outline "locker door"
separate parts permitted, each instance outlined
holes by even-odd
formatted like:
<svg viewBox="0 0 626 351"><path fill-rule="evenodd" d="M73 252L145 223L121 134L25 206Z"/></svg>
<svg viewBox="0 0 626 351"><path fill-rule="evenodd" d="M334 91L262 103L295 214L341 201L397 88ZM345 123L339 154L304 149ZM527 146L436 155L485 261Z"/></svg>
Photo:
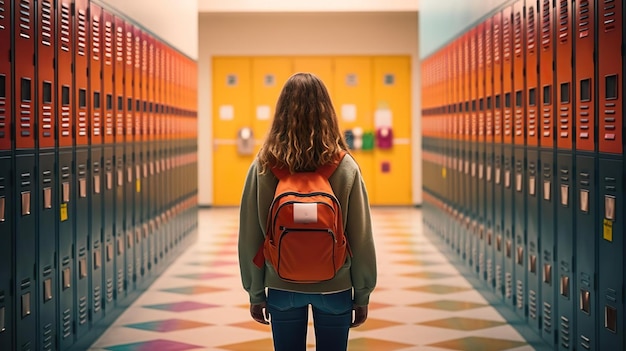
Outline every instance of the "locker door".
<svg viewBox="0 0 626 351"><path fill-rule="evenodd" d="M18 203L13 201L13 197L11 183L13 161L10 153L2 151L0 151L0 230L3 245L0 246L0 322L1 329L5 331L0 334L0 348L10 350L14 348L13 344L15 332L15 327L14 323L15 319L13 309L14 303L11 292L12 290L12 282L15 278L13 271L14 266L13 257L15 253L12 249L14 241L12 234L14 229L13 210L13 206Z"/></svg>
<svg viewBox="0 0 626 351"><path fill-rule="evenodd" d="M142 78L143 74L142 67L142 34L141 29L133 25L132 27L133 39L133 98L132 103L134 104L133 113L133 132L134 184L133 188L134 204L133 214L134 230L134 276L137 287L141 283L144 272L142 251L143 249L143 237L142 196L141 192L142 168L142 106L141 102L142 94Z"/></svg>
<svg viewBox="0 0 626 351"><path fill-rule="evenodd" d="M37 32L38 52L37 58L38 78L37 88L38 89L38 140L40 149L50 149L55 147L55 139L53 123L53 118L55 118L55 78L54 63L56 39L54 35L55 23L56 16L54 15L56 11L54 2L50 0L44 0L37 3L38 9L38 28Z"/></svg>
<svg viewBox="0 0 626 351"><path fill-rule="evenodd" d="M55 346L55 336L57 332L56 311L57 293L55 289L57 285L56 265L55 261L57 240L56 219L59 212L56 202L57 191L56 182L55 155L54 150L42 151L39 155L39 160L38 201L37 208L39 212L38 245L39 252L38 259L38 271L40 281L38 285L38 305L40 318L38 327L39 341L38 349L45 350L53 350Z"/></svg>
<svg viewBox="0 0 626 351"><path fill-rule="evenodd" d="M105 315L114 309L115 286L116 282L115 267L115 237L114 233L115 209L115 167L114 150L112 146L106 146L103 148L102 159L102 200L103 198L102 218L103 222L102 227L103 232L102 236L103 258L103 271L104 303L103 308Z"/></svg>
<svg viewBox="0 0 626 351"><path fill-rule="evenodd" d="M555 74L557 95L556 108L558 112L557 133L557 147L560 149L571 149L573 144L573 121L572 116L574 112L570 102L572 98L572 86L573 70L572 66L573 44L572 27L574 26L572 12L573 1L569 0L557 0L555 9L558 18L556 22L556 31L558 35L555 48L556 52L555 58L556 64Z"/></svg>
<svg viewBox="0 0 626 351"><path fill-rule="evenodd" d="M541 112L539 125L540 135L540 144L542 148L551 148L554 144L555 135L554 131L555 125L555 112L553 104L555 91L555 85L554 81L555 75L554 71L555 21L555 14L553 10L551 0L541 0L540 13L539 11L541 27L539 61L540 59L540 89L542 100Z"/></svg>
<svg viewBox="0 0 626 351"><path fill-rule="evenodd" d="M11 27L11 15L0 17L0 39L2 54L0 57L0 150L5 151L11 150L13 140L11 139L12 121L12 109L11 105L12 99L12 94L11 83L12 79L11 70L11 42L12 38ZM4 13L11 13L11 5L13 2L4 2L0 4L0 10Z"/></svg>
<svg viewBox="0 0 626 351"><path fill-rule="evenodd" d="M75 167L75 182L73 186L74 191L72 195L75 203L76 238L75 242L76 258L74 271L77 275L76 293L77 305L75 310L76 330L76 339L81 337L90 329L89 316L89 269L90 263L89 246L89 207L90 203L89 194L91 176L89 172L90 168L89 151L89 109L88 100L89 92L88 88L89 46L89 25L88 0L75 0L73 4L75 13L73 18L74 40L74 56L75 68L73 92L75 98L74 107L75 112L74 129L74 138L76 147L74 151Z"/></svg>
<svg viewBox="0 0 626 351"><path fill-rule="evenodd" d="M485 22L478 24L476 32L477 39L477 70L478 74L477 79L478 84L477 91L477 109L478 113L477 148L477 196L476 200L477 208L476 214L477 222L478 259L477 264L477 272L481 281L486 279L486 222L486 180L485 176L486 156L486 141L485 128L486 108L485 104L486 96L485 90L486 86L485 39Z"/></svg>
<svg viewBox="0 0 626 351"><path fill-rule="evenodd" d="M35 115L34 104L35 66L34 68L36 38L35 37L34 23L35 13L34 2L24 0L20 0L19 4L14 4L13 10L14 22L14 52L12 53L15 57L14 76L15 91L19 93L19 102L15 104L15 121L20 123L15 123L15 149L34 149L35 145L35 121L32 117ZM6 129L7 134L10 134L11 129ZM19 53L19 61L17 58L17 53ZM9 17L8 13L5 17Z"/></svg>
<svg viewBox="0 0 626 351"><path fill-rule="evenodd" d="M377 108L373 99L372 84L380 84L372 82L372 60L368 57L334 57L334 78L329 82L325 82L327 88L332 83L331 91L333 91L333 102L338 118L339 128L346 133L356 127L360 127L364 133L368 132L375 133L373 118L375 112L372 107ZM377 204L382 200L378 198L376 188L379 182L376 175L380 170L375 165L375 153L369 150L356 151L353 154L360 167L364 182L367 188L371 204Z"/></svg>
<svg viewBox="0 0 626 351"><path fill-rule="evenodd" d="M37 195L36 189L35 160L34 154L15 154L15 163L12 167L15 173L15 183L14 194L16 202L14 239L16 260L14 283L15 301L15 316L16 344L19 348L30 349L35 348L37 344L37 322L38 308L36 300L37 292L37 283L35 275L37 244L36 231Z"/></svg>
<svg viewBox="0 0 626 351"><path fill-rule="evenodd" d="M76 146L83 147L88 146L89 140L89 135L88 96L89 74L88 68L89 62L89 16L88 11L89 9L87 0L74 0L74 21L73 25L74 33L74 53L75 71L74 78L73 93L76 98L75 109L76 116L74 132L75 142Z"/></svg>
<svg viewBox="0 0 626 351"><path fill-rule="evenodd" d="M377 204L384 205L410 205L412 201L411 171L410 167L411 161L411 131L410 66L410 61L408 57L375 57L372 62L373 66L373 101L375 106L374 119L374 128L378 130L388 126L385 114L390 114L393 133L393 147L389 149L376 148L374 152L374 187L373 192ZM358 123L364 123L362 118Z"/></svg>
<svg viewBox="0 0 626 351"><path fill-rule="evenodd" d="M115 286L115 297L117 302L121 301L125 298L126 292L126 278L125 246L126 234L124 230L124 213L125 215L124 202L126 173L126 169L124 161L124 146L115 146L114 169L114 189L115 215L114 219L115 241Z"/></svg>
<svg viewBox="0 0 626 351"><path fill-rule="evenodd" d="M248 127L252 127L252 140L250 140L254 145L247 147L252 153L252 155L256 155L260 145L264 140L270 129L274 114L275 106L283 86L292 73L292 60L287 58L257 57L252 59L252 103L253 113Z"/></svg>
<svg viewBox="0 0 626 351"><path fill-rule="evenodd" d="M624 166L623 157L619 159L612 159L602 156L599 160L599 173L600 191L598 200L599 204L599 227L597 232L601 234L599 241L599 253L602 258L599 262L599 291L598 330L599 350L624 349L624 288L624 239L623 234L625 229L623 223L624 209L623 197L625 189L623 180Z"/></svg>
<svg viewBox="0 0 626 351"><path fill-rule="evenodd" d="M557 208L555 213L558 220L556 224L557 264L555 274L557 289L557 302L559 334L558 339L559 347L565 349L573 348L574 343L570 335L575 331L574 308L576 287L574 273L574 263L572 259L575 252L574 227L573 229L575 200L573 167L571 154L563 153L557 153L557 194Z"/></svg>
<svg viewBox="0 0 626 351"><path fill-rule="evenodd" d="M57 316L59 323L59 343L68 347L74 343L75 339L74 328L76 308L75 303L77 279L75 256L75 235L74 231L75 213L75 202L73 199L74 194L77 190L74 186L75 182L72 168L73 164L73 153L71 149L58 151L57 176L57 200L59 211L57 219L58 232L59 236L58 241L58 262L57 266L59 270L59 308L61 312Z"/></svg>
<svg viewBox="0 0 626 351"><path fill-rule="evenodd" d="M502 125L503 118L502 114L503 86L503 51L502 12L498 12L492 17L493 25L493 95L493 151L492 155L493 163L493 197L494 201L493 206L494 210L493 233L494 261L494 277L493 284L496 294L502 296L503 292L503 266L504 262L503 239L503 219L502 154L503 128Z"/></svg>
<svg viewBox="0 0 626 351"><path fill-rule="evenodd" d="M89 235L90 231L88 219L89 219L89 203L90 205L89 192L91 182L89 152L88 148L82 148L75 149L75 181L72 186L73 194L71 195L75 205L76 215L76 237L75 242L76 258L74 270L77 276L76 291L77 306L75 311L77 339L89 330L89 282L90 272L88 271L90 262L89 247Z"/></svg>
<svg viewBox="0 0 626 351"><path fill-rule="evenodd" d="M74 64L73 47L74 39L73 35L72 10L72 0L62 0L58 2L57 15L57 63L57 86L58 96L57 105L58 109L57 118L57 136L59 148L70 148L74 145L73 134L74 111L73 106L73 73L72 68Z"/></svg>
<svg viewBox="0 0 626 351"><path fill-rule="evenodd" d="M89 287L88 299L91 324L95 324L104 317L102 308L103 300L103 248L102 244L103 224L103 196L105 180L102 169L102 82L101 78L102 66L102 29L101 8L97 5L91 3L89 7L90 19L89 23L90 29L90 63L89 67L90 73L89 91L90 119L90 142L89 171L90 175L89 188L89 221L90 225L89 238Z"/></svg>
<svg viewBox="0 0 626 351"><path fill-rule="evenodd" d="M251 116L252 86L251 75L252 63L249 58L216 57L213 62L213 85L214 89L213 96L214 105L213 109L214 153L213 165L214 173L214 205L234 205L239 204L246 173L253 159L253 155L238 155L236 148L236 139L239 129L251 125Z"/></svg>
<svg viewBox="0 0 626 351"><path fill-rule="evenodd" d="M102 237L103 231L103 221L102 217L103 205L103 197L105 178L102 165L102 148L92 148L91 153L91 170L92 178L90 214L91 229L90 236L90 267L91 271L90 276L90 316L93 325L104 317L103 310L103 248L103 241Z"/></svg>
<svg viewBox="0 0 626 351"><path fill-rule="evenodd" d="M540 207L541 218L540 229L540 252L542 266L539 273L541 277L541 294L540 307L542 322L542 338L551 345L555 345L556 341L556 328L559 322L556 316L556 296L558 284L556 270L556 247L555 226L557 221L556 208L557 195L556 178L556 165L555 154L551 151L540 151L541 176L539 186L539 193L541 194Z"/></svg>
<svg viewBox="0 0 626 351"><path fill-rule="evenodd" d="M469 84L469 122L470 124L469 129L468 148L469 152L467 156L469 163L469 174L468 178L470 182L467 205L468 225L468 232L469 246L468 255L470 267L472 271L477 272L478 266L478 221L477 217L478 213L478 175L477 171L478 165L478 101L477 96L478 92L477 39L476 27L469 30Z"/></svg>
<svg viewBox="0 0 626 351"><path fill-rule="evenodd" d="M526 94L525 105L527 118L523 127L526 134L526 161L527 167L522 181L526 186L526 190L523 195L526 199L526 255L525 259L527 280L525 288L527 311L527 320L532 329L540 334L540 314L538 302L540 298L539 293L540 280L539 271L540 266L539 237L539 229L540 221L538 183L541 166L539 162L539 153L538 148L540 137L541 115L538 107L539 87L540 35L541 31L538 5L539 1L527 3L526 12L526 41L525 45L526 59Z"/></svg>
<svg viewBox="0 0 626 351"><path fill-rule="evenodd" d="M526 260L526 268L527 280L526 289L528 316L528 322L532 329L540 334L541 317L539 301L540 301L540 271L541 267L540 236L540 225L542 216L539 208L540 200L540 185L541 164L539 158L539 151L535 148L529 148L527 151L527 163L525 187L527 224L526 230L527 236L527 256L521 259Z"/></svg>
<svg viewBox="0 0 626 351"><path fill-rule="evenodd" d="M596 350L598 344L596 329L599 317L598 302L598 293L596 284L598 268L596 264L597 260L597 240L594 234L597 227L597 201L598 195L595 156L596 135L595 126L596 120L595 99L595 62L593 54L595 50L595 1L581 1L576 3L575 14L578 32L575 36L576 59L575 74L577 86L575 107L576 111L576 182L577 186L574 191L577 201L575 213L575 239L576 243L575 254L576 282L575 298L578 302L575 316L576 322L576 343L585 349Z"/></svg>
<svg viewBox="0 0 626 351"><path fill-rule="evenodd" d="M597 188L596 159L592 156L578 155L576 159L576 187L574 195L578 199L575 214L575 232L576 248L575 252L576 282L575 299L578 303L576 316L577 326L576 341L583 349L597 350L596 324L599 316L598 303L598 296L595 284L598 269L596 264L597 258L597 242L595 232L598 225L596 221L598 212L597 206L598 192Z"/></svg>
<svg viewBox="0 0 626 351"><path fill-rule="evenodd" d="M624 262L623 257L625 250L623 234L625 229L623 224L624 212L623 198L624 190L624 181L623 118L623 56L618 54L624 42L623 31L624 2L598 3L598 38L597 42L598 62L598 127L599 175L600 189L599 196L598 231L603 234L599 239L599 265L598 308L597 323L599 344L597 349L623 349L626 345L624 317L626 310L624 302Z"/></svg>
<svg viewBox="0 0 626 351"><path fill-rule="evenodd" d="M624 40L622 31L623 23L622 15L624 8L622 2L617 1L608 5L599 5L597 17L599 21L598 53L599 114L598 118L599 152L612 154L623 155L623 144L622 139L623 123L622 108L623 90L619 90L623 87L623 62L620 50Z"/></svg>
<svg viewBox="0 0 626 351"><path fill-rule="evenodd" d="M525 104L527 121L522 121L521 129L525 129L526 137L526 143L529 147L536 147L539 145L541 120L540 108L538 108L539 86L539 70L540 54L541 50L539 45L541 42L539 34L541 33L540 20L540 16L538 8L539 1L529 2L526 8L526 24L525 28L526 38L525 46L526 60L526 106ZM516 127L519 127L516 123Z"/></svg>
<svg viewBox="0 0 626 351"><path fill-rule="evenodd" d="M124 88L125 92L125 133L126 137L125 148L126 182L124 200L126 212L125 215L126 251L126 274L128 283L127 288L129 292L136 290L135 259L134 255L135 251L135 183L136 179L135 174L135 117L134 113L135 81L134 71L135 59L135 33L133 24L126 22L124 31L125 35L124 42L125 40L125 62L124 66L125 84Z"/></svg>
<svg viewBox="0 0 626 351"><path fill-rule="evenodd" d="M526 294L527 282L527 266L526 262L527 246L526 217L527 213L526 202L526 177L526 126L528 122L526 106L527 92L526 75L531 73L532 69L526 67L528 54L527 49L527 39L526 35L527 27L524 0L518 0L513 4L512 21L511 25L513 30L512 38L513 74L513 86L514 102L512 122L513 158L514 167L513 178L513 200L514 204L513 213L513 244L514 250L513 254L514 264L514 300L516 313L523 319L527 318L527 298Z"/></svg>
<svg viewBox="0 0 626 351"><path fill-rule="evenodd" d="M515 305L514 288L515 281L514 261L515 243L514 222L515 218L514 195L514 189L513 174L515 166L513 140L514 128L513 111L516 98L514 88L514 42L513 9L511 5L502 9L503 55L503 116L503 156L502 160L503 202L503 241L504 261L503 265L504 283L504 294L505 302L511 306Z"/></svg>
<svg viewBox="0 0 626 351"><path fill-rule="evenodd" d="M494 45L493 22L493 18L487 18L484 23L485 33L485 82L485 189L485 236L484 240L485 254L485 272L484 279L486 279L488 288L493 288L494 280L494 201L494 184L493 179L494 159L494 108L493 103L494 97Z"/></svg>

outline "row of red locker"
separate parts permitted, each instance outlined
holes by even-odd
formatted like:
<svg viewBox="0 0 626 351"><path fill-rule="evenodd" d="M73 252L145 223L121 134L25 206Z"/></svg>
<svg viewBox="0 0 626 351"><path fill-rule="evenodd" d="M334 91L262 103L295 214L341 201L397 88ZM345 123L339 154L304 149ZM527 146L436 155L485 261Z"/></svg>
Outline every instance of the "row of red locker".
<svg viewBox="0 0 626 351"><path fill-rule="evenodd" d="M555 350L586 350L625 349L624 255L626 251L623 222L624 215L623 92L624 2L609 0L583 1L559 0L516 0L508 2L424 61L423 118L424 221L426 230L439 236L488 289Z"/></svg>
<svg viewBox="0 0 626 351"><path fill-rule="evenodd" d="M423 96L423 132L424 136L472 141L481 141L618 154L623 152L623 99L623 1L607 0L518 0L510 2L499 11L459 36L422 62Z"/></svg>
<svg viewBox="0 0 626 351"><path fill-rule="evenodd" d="M196 63L125 18L86 0L33 1L27 0L0 2L0 60L0 150L46 148L119 142L196 138Z"/></svg>

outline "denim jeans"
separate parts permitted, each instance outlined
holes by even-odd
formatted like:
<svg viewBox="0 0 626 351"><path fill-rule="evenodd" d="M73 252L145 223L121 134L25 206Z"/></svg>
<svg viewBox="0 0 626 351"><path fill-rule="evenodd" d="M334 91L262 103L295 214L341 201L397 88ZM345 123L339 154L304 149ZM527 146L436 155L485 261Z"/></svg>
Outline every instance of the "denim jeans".
<svg viewBox="0 0 626 351"><path fill-rule="evenodd" d="M316 351L346 351L350 324L352 320L352 309L353 303L351 290L329 294L303 293L285 291L273 289L268 289L267 306L270 316L275 351L305 351L309 305L312 306L316 344Z"/></svg>

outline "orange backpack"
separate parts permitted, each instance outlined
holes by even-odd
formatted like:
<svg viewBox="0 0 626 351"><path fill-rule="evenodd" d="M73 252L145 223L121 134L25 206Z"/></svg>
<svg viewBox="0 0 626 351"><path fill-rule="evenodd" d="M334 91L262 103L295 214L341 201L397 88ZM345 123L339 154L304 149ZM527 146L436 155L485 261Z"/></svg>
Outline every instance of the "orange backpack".
<svg viewBox="0 0 626 351"><path fill-rule="evenodd" d="M264 260L268 261L283 280L296 283L316 283L332 279L345 262L349 249L344 231L341 207L332 189L328 179L334 172L345 155L343 151L335 162L320 167L314 172L301 172L290 174L289 170L272 168L272 171L279 180L269 212L265 241L254 258L254 262L259 268L263 267Z"/></svg>

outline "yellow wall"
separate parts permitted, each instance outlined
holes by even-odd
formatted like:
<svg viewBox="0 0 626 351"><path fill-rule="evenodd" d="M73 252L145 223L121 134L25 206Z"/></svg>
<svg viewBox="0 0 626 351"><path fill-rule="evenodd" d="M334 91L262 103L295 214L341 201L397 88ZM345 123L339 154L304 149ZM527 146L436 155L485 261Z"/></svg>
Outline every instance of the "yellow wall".
<svg viewBox="0 0 626 351"><path fill-rule="evenodd" d="M239 205L245 174L268 130L273 117L275 104L283 84L292 73L304 71L315 73L324 81L330 91L342 130L359 127L366 131L375 132L375 111L387 110L391 112L394 146L388 150L353 150L354 155L361 168L372 204L391 205L408 205L412 203L411 134L411 62L409 56L358 56L264 57L214 57L213 62L213 129L214 133L213 170L214 206ZM256 146L252 154L242 155L237 152L236 139L239 130L245 127L252 128Z"/></svg>

